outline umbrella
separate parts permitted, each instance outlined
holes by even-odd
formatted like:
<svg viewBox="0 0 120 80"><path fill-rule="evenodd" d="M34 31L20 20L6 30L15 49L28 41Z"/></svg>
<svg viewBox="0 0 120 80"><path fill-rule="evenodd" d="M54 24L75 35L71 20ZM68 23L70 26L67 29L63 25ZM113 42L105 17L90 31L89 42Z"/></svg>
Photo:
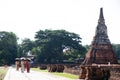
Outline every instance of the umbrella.
<svg viewBox="0 0 120 80"><path fill-rule="evenodd" d="M19 58L15 58L16 62L17 61L21 60Z"/></svg>
<svg viewBox="0 0 120 80"><path fill-rule="evenodd" d="M25 60L24 56L23 58L22 56L21 60Z"/></svg>

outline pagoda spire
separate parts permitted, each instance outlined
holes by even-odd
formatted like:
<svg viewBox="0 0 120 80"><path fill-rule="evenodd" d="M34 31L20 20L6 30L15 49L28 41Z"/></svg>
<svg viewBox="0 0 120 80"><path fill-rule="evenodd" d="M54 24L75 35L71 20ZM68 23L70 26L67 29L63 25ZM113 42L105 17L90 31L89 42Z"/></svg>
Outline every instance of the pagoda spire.
<svg viewBox="0 0 120 80"><path fill-rule="evenodd" d="M98 23L100 23L104 24L105 22L103 12L103 8L100 8L100 13Z"/></svg>
<svg viewBox="0 0 120 80"><path fill-rule="evenodd" d="M103 12L103 8L100 8L100 14L99 19L104 19Z"/></svg>
<svg viewBox="0 0 120 80"><path fill-rule="evenodd" d="M95 37L93 41L93 44L111 44L109 38L108 37L107 30L107 26L105 24L103 13L103 8L100 8L100 13L98 21L98 24L96 28Z"/></svg>

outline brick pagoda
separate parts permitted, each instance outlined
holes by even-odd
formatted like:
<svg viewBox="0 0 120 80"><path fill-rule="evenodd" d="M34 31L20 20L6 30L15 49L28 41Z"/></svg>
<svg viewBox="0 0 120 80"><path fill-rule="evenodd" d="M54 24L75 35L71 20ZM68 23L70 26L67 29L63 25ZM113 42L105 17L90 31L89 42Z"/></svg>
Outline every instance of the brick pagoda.
<svg viewBox="0 0 120 80"><path fill-rule="evenodd" d="M98 24L96 28L95 37L94 35L93 40L88 51L86 55L86 57L83 63L83 65L90 65L95 63L96 64L107 64L109 63L114 64L118 63L114 53L112 47L111 43L108 37L107 30L107 26L105 24L105 20L103 14L103 10L104 9L100 8L100 15L98 20Z"/></svg>

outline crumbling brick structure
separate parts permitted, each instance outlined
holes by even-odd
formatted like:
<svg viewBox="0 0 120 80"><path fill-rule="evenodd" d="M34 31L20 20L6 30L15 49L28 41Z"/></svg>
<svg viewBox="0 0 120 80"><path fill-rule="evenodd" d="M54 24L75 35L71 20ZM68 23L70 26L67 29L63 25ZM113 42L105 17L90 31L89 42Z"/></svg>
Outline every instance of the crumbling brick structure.
<svg viewBox="0 0 120 80"><path fill-rule="evenodd" d="M86 54L85 60L83 62L81 66L80 71L79 79L92 80L106 80L110 79L110 64L118 64L117 60L113 51L111 43L108 37L107 30L107 25L106 27L105 22L103 14L103 10L101 7L100 11L100 15L98 20L98 24L96 28L95 37L94 35L93 40L87 53ZM102 65L107 65L105 66Z"/></svg>
<svg viewBox="0 0 120 80"><path fill-rule="evenodd" d="M88 51L86 55L86 57L83 63L83 65L90 65L95 63L96 64L106 64L111 63L109 64L114 64L118 63L114 53L112 47L111 43L108 37L107 30L107 25L106 27L105 22L103 14L103 10L101 7L100 11L100 15L98 20L98 24L96 28L95 37L94 35L93 40Z"/></svg>

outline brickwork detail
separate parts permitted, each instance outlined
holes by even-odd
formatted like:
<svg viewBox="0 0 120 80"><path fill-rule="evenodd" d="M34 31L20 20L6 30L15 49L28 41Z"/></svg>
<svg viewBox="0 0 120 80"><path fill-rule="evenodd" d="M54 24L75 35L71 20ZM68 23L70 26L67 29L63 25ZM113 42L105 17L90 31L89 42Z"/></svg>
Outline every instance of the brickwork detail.
<svg viewBox="0 0 120 80"><path fill-rule="evenodd" d="M98 20L98 24L96 28L95 37L94 35L93 40L90 46L90 48L86 54L86 57L83 63L83 65L90 65L94 63L97 64L106 64L110 63L114 64L118 63L114 53L112 47L111 43L108 37L107 30L107 25L106 27L105 22L103 14L103 10L101 7L100 11L100 15Z"/></svg>

